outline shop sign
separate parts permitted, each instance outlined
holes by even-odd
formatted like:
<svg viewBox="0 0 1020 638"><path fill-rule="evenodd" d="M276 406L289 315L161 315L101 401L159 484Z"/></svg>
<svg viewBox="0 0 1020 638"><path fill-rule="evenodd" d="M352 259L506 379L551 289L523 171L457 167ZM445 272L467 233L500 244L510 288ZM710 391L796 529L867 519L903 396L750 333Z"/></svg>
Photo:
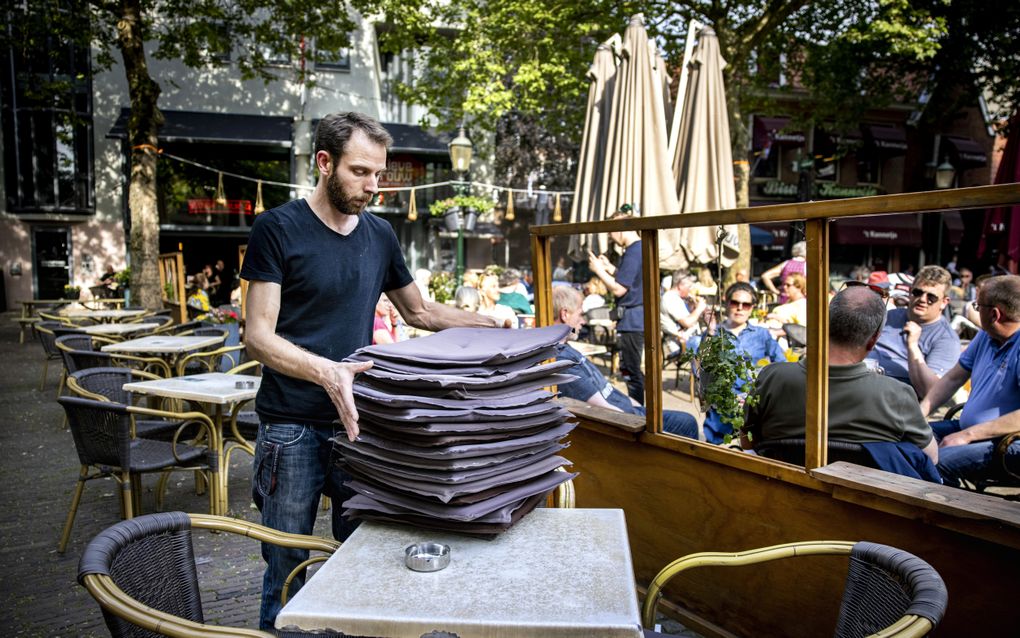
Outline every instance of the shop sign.
<svg viewBox="0 0 1020 638"><path fill-rule="evenodd" d="M796 197L798 193L798 186L794 184L785 183L778 180L770 180L760 187L760 191L764 196L779 197Z"/></svg>
<svg viewBox="0 0 1020 638"><path fill-rule="evenodd" d="M878 188L871 186L842 186L834 183L820 182L818 185L818 196L821 198L848 198L874 196L878 194Z"/></svg>
<svg viewBox="0 0 1020 638"><path fill-rule="evenodd" d="M387 164L387 168L380 177L379 187L404 187L411 186L417 183L421 183L425 175L425 167L423 163L413 158L405 157L396 157Z"/></svg>
<svg viewBox="0 0 1020 638"><path fill-rule="evenodd" d="M253 208L251 200L226 200L225 204L220 204L213 198L207 199L187 199L187 211L189 215L205 215L212 214L243 215L250 216L254 214Z"/></svg>

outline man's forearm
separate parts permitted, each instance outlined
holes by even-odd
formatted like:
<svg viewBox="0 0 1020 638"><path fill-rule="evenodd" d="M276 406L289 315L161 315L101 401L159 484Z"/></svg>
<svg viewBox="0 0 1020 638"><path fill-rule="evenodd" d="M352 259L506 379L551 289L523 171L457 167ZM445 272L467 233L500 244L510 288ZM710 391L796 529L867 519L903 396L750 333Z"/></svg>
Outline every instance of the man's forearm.
<svg viewBox="0 0 1020 638"><path fill-rule="evenodd" d="M1016 432L1020 432L1020 410L1016 410L989 421L966 428L961 430L961 434L966 434L969 441L974 442L997 438L1009 434Z"/></svg>
<svg viewBox="0 0 1020 638"><path fill-rule="evenodd" d="M934 383L921 402L922 413L926 416L946 402L969 377L969 372L964 369L957 363L952 369Z"/></svg>
<svg viewBox="0 0 1020 638"><path fill-rule="evenodd" d="M247 335L245 342L246 347L256 360L282 374L321 385L322 373L334 362L305 350L276 334L266 335Z"/></svg>
<svg viewBox="0 0 1020 638"><path fill-rule="evenodd" d="M908 347L908 375L918 397L925 397L938 381L939 377L928 367L923 354L917 346Z"/></svg>
<svg viewBox="0 0 1020 638"><path fill-rule="evenodd" d="M500 320L493 317L465 311L448 305L430 301L426 301L423 305L423 311L404 317L405 321L410 325L417 328L434 332L452 327L503 328L499 324Z"/></svg>
<svg viewBox="0 0 1020 638"><path fill-rule="evenodd" d="M606 284L607 288L617 299L624 296L627 293L628 289L617 282L613 275L602 269L595 274Z"/></svg>

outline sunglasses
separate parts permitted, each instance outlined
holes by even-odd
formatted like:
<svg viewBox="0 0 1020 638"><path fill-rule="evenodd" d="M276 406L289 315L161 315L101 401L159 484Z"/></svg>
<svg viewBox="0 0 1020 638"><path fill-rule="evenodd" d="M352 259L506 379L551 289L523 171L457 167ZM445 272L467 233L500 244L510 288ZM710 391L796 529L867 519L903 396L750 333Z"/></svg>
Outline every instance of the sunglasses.
<svg viewBox="0 0 1020 638"><path fill-rule="evenodd" d="M728 300L729 307L736 309L747 310L751 310L754 306L753 302L744 302L733 300Z"/></svg>
<svg viewBox="0 0 1020 638"><path fill-rule="evenodd" d="M849 280L843 283L841 290L854 287L866 287L880 296L884 300L889 298L889 290L876 284L870 284L854 280Z"/></svg>
<svg viewBox="0 0 1020 638"><path fill-rule="evenodd" d="M996 308L995 304L981 304L976 300L970 303L971 307L978 312L982 307L987 308Z"/></svg>
<svg viewBox="0 0 1020 638"><path fill-rule="evenodd" d="M911 297L917 298L924 297L929 305L933 305L938 302L941 298L940 296L930 292L926 292L918 288L911 288L910 293Z"/></svg>

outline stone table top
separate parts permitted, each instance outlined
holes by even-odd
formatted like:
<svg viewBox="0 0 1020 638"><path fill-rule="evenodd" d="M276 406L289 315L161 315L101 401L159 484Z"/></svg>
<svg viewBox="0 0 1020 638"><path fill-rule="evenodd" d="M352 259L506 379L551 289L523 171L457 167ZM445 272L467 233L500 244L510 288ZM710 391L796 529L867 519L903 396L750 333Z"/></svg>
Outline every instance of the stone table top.
<svg viewBox="0 0 1020 638"><path fill-rule="evenodd" d="M80 317L100 319L118 319L138 317L147 311L140 309L124 309L94 310L86 308L66 308L59 311L62 316L73 317Z"/></svg>
<svg viewBox="0 0 1020 638"><path fill-rule="evenodd" d="M99 324L80 328L81 331L91 335L122 334L128 334L134 332L141 332L150 331L161 326L157 323L112 323L108 324Z"/></svg>
<svg viewBox="0 0 1020 638"><path fill-rule="evenodd" d="M170 398L188 400L223 405L254 398L262 381L260 377L245 375L220 373L216 372L123 384L123 389L127 391ZM252 388L236 388L237 382L253 382Z"/></svg>
<svg viewBox="0 0 1020 638"><path fill-rule="evenodd" d="M167 335L165 336L150 336L133 339L114 344L108 344L101 349L105 352L137 353L176 354L200 349L204 347L216 345L224 341L222 336L177 336Z"/></svg>
<svg viewBox="0 0 1020 638"><path fill-rule="evenodd" d="M618 509L556 509L538 508L493 541L461 535L365 521L279 613L276 628L296 627L304 631L333 630L355 635L391 638L415 638L434 630L448 631L464 638L639 638L642 634L631 557L623 511ZM426 573L413 572L404 566L404 547L427 539L451 546L451 564L442 571Z"/></svg>

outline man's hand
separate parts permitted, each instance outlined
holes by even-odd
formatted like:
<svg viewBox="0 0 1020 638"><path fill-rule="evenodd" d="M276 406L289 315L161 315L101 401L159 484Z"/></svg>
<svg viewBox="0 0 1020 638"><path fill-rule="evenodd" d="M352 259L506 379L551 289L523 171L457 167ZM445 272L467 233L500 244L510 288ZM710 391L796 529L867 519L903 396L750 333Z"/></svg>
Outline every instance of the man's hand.
<svg viewBox="0 0 1020 638"><path fill-rule="evenodd" d="M355 406L352 389L355 375L372 367L373 362L359 362L355 363L332 363L321 378L320 385L324 388L337 409L340 419L344 426L350 441L354 441L359 433L358 421L359 415Z"/></svg>
<svg viewBox="0 0 1020 638"><path fill-rule="evenodd" d="M922 330L920 325L912 321L907 321L904 326L902 332L906 337L906 342L908 347L912 348L918 345Z"/></svg>
<svg viewBox="0 0 1020 638"><path fill-rule="evenodd" d="M589 251L588 254L588 258L589 268L596 274L612 274L615 270L608 258L604 254L596 256L593 252Z"/></svg>
<svg viewBox="0 0 1020 638"><path fill-rule="evenodd" d="M970 444L972 442L967 428L958 432L955 432L943 437L939 444L939 447L950 447Z"/></svg>

